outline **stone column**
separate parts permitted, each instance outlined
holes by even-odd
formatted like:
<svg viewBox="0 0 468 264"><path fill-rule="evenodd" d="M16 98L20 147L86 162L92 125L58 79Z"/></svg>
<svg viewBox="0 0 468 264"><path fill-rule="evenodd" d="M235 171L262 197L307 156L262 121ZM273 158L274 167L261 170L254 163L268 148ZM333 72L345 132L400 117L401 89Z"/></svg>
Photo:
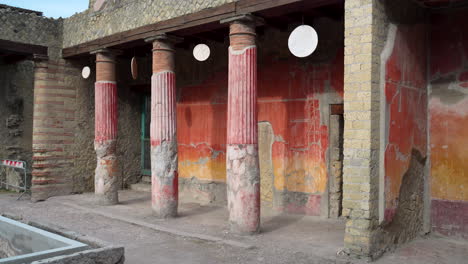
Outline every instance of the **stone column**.
<svg viewBox="0 0 468 264"><path fill-rule="evenodd" d="M94 144L97 157L97 165L95 173L95 193L98 203L104 205L118 204L118 190L120 186L121 176L120 166L116 154L118 112L117 111L117 90L115 68L115 54L108 50L98 50L92 54L96 54L96 72L95 95L95 140Z"/></svg>
<svg viewBox="0 0 468 264"><path fill-rule="evenodd" d="M228 86L228 108L227 155L227 193L230 225L233 232L244 234L255 233L259 231L260 221L260 175L258 154L257 117L257 55L255 27L255 22L252 16L242 16L227 21L230 25L229 69Z"/></svg>
<svg viewBox="0 0 468 264"><path fill-rule="evenodd" d="M157 217L162 218L174 217L177 215L178 201L178 157L176 129L177 128L176 115L176 93L175 72L174 51L172 40L165 35L160 35L147 40L153 43L153 72L151 82L151 123L150 127L151 149L152 199L152 207L154 212Z"/></svg>
<svg viewBox="0 0 468 264"><path fill-rule="evenodd" d="M32 147L33 151L32 168L31 191L31 200L35 202L38 201L43 201L47 199L52 191L50 185L55 181L52 179L55 170L51 173L49 168L41 168L44 166L38 166L35 164L42 163L37 156L42 156L47 150L37 143L38 139L37 134L38 127L39 127L37 119L33 119L33 126ZM38 102L42 101L46 101L47 97L46 95L39 94L39 87L47 87L46 85L50 82L49 79L48 67L49 59L47 56L33 55L34 67L34 107L33 118L37 115L38 111L36 109L38 106Z"/></svg>

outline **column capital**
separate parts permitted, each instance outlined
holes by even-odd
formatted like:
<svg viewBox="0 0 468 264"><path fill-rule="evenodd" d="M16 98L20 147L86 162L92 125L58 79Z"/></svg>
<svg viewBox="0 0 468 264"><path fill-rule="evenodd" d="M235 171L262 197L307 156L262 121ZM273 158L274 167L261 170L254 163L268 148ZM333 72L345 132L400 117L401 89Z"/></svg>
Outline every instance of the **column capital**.
<svg viewBox="0 0 468 264"><path fill-rule="evenodd" d="M168 34L164 33L160 33L162 34L156 34L156 35L143 39L146 41L144 42L152 43L156 41L167 42L174 44L179 43L183 41L183 38L181 37Z"/></svg>
<svg viewBox="0 0 468 264"><path fill-rule="evenodd" d="M238 22L241 22L254 24L254 26L257 26L262 25L265 23L263 18L249 14L243 14L234 16L224 19L220 20L220 23L223 24L230 24Z"/></svg>
<svg viewBox="0 0 468 264"><path fill-rule="evenodd" d="M108 81L115 82L116 80L115 66L116 62L116 56L122 52L118 50L104 49L99 49L90 53L96 55L96 81Z"/></svg>
<svg viewBox="0 0 468 264"><path fill-rule="evenodd" d="M114 49L102 48L90 52L91 55L102 54L106 54L115 57L122 54L123 52L120 50Z"/></svg>
<svg viewBox="0 0 468 264"><path fill-rule="evenodd" d="M152 43L152 47L153 60L152 65L153 73L156 73L166 71L170 71L175 72L175 63L174 54L175 50L174 48L174 44L183 40L182 38L176 36L164 34L159 34L152 37L145 39L146 42Z"/></svg>

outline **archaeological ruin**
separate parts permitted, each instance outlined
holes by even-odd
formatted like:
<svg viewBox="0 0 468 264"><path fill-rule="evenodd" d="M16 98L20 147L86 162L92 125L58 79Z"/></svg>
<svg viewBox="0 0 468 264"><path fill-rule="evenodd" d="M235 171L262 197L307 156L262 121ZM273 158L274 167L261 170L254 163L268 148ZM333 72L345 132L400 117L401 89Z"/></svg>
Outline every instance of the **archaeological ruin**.
<svg viewBox="0 0 468 264"><path fill-rule="evenodd" d="M56 196L94 192L96 206L114 206L119 203L119 190L130 189L150 194L153 216L169 221L178 215L179 196L188 196L194 201L224 206L229 215L228 223L233 233L252 235L262 232L261 209L265 206L282 213L316 216L322 219L345 219L343 253L352 258L378 259L385 252L424 234L432 233L464 240L468 239L468 138L464 129L468 118L468 29L466 21L468 1L461 0L90 0L88 10L64 19L46 18L39 12L0 4L0 158L27 162L28 178L25 183L15 170L7 169L0 180L16 185L30 186L31 201L40 202ZM311 55L301 58L291 54L288 43L291 32L300 25L311 25L318 34L318 46ZM195 60L193 50L200 43L204 49L205 61Z"/></svg>

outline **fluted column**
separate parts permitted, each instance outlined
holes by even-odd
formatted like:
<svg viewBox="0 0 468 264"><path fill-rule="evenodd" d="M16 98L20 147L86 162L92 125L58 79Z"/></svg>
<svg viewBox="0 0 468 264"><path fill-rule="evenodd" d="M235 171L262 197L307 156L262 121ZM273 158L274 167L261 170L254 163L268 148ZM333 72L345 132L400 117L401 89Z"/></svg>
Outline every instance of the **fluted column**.
<svg viewBox="0 0 468 264"><path fill-rule="evenodd" d="M227 193L230 225L233 232L242 233L255 233L259 231L260 221L260 179L258 153L257 118L257 50L255 42L256 37L255 30L255 23L252 17L244 16L230 22L229 72L228 83L228 111L227 152Z"/></svg>
<svg viewBox="0 0 468 264"><path fill-rule="evenodd" d="M117 128L117 90L115 70L115 56L110 50L100 50L95 52L96 56L96 72L95 95L95 138L94 145L97 156L97 165L95 173L95 195L99 204L110 205L118 203L118 190L120 186L121 176L120 166L116 154Z"/></svg>
<svg viewBox="0 0 468 264"><path fill-rule="evenodd" d="M177 123L176 114L176 92L174 54L172 42L166 35L160 35L146 41L152 41L153 45L153 72L151 82L151 123L150 127L151 149L152 199L152 207L154 212L157 217L162 218L174 217L177 215L178 201L178 158L176 128Z"/></svg>

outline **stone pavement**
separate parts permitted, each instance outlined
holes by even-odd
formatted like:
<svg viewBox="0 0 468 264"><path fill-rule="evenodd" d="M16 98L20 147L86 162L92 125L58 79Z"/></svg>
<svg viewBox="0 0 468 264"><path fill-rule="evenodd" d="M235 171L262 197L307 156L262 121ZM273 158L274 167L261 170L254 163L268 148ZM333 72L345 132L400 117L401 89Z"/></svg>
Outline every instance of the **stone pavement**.
<svg viewBox="0 0 468 264"><path fill-rule="evenodd" d="M0 213L20 216L27 220L53 224L116 244L125 246L127 263L143 264L148 263L350 263L349 260L337 259L336 253L343 247L344 222L340 220L325 220L320 218L297 215L280 215L262 207L262 233L255 236L237 236L230 233L227 223L227 210L222 207L198 204L182 197L178 218L169 220L157 220L151 214L149 193L130 191L120 191L120 205L106 207L93 205L93 194L76 195L51 198L45 202L33 203L25 200L16 201L17 194L6 193L0 194ZM393 253L388 254L375 263L381 264L410 263L465 263L468 258L468 246L466 242L431 236L411 242Z"/></svg>

